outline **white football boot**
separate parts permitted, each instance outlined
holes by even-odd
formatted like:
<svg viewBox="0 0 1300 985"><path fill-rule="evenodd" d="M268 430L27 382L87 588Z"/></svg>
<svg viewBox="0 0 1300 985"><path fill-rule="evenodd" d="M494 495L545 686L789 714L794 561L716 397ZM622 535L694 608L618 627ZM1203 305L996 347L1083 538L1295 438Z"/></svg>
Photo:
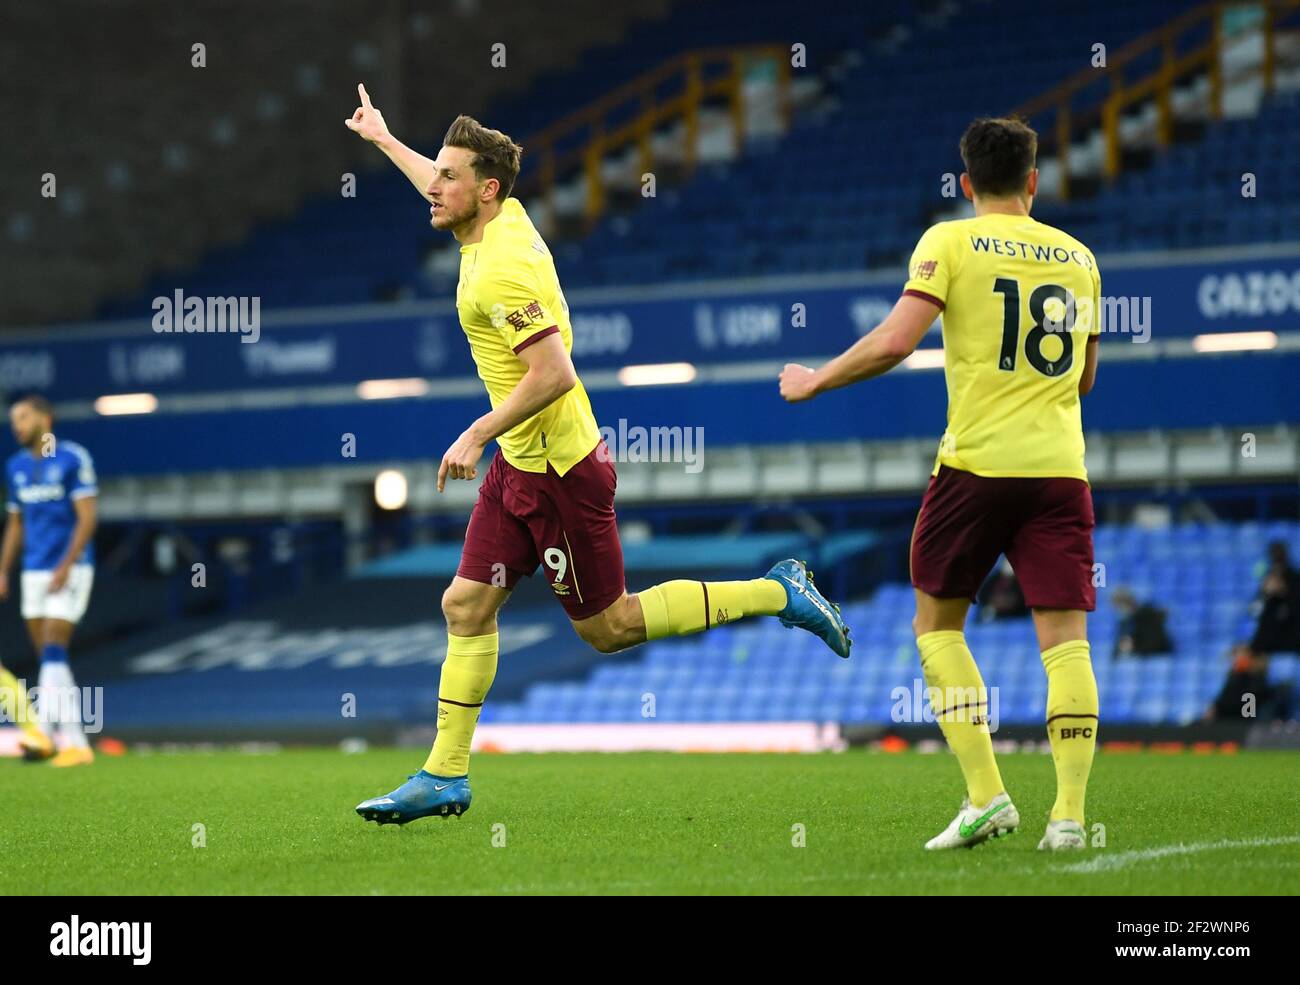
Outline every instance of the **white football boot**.
<svg viewBox="0 0 1300 985"><path fill-rule="evenodd" d="M1086 848L1086 839L1083 826L1080 822L1068 819L1049 821L1044 835L1037 847L1041 851L1081 850Z"/></svg>
<svg viewBox="0 0 1300 985"><path fill-rule="evenodd" d="M926 843L925 849L932 850L972 847L991 838L1003 837L1015 831L1019 824L1020 817L1008 794L1004 792L997 795L985 806L972 806L968 798L964 799L961 808L954 819L944 831Z"/></svg>

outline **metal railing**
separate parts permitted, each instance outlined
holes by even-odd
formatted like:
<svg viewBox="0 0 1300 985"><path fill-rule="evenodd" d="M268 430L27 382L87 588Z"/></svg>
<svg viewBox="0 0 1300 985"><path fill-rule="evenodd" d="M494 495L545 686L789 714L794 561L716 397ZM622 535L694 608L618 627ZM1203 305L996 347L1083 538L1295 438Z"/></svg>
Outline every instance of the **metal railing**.
<svg viewBox="0 0 1300 985"><path fill-rule="evenodd" d="M1070 147L1074 133L1100 123L1105 142L1104 175L1113 180L1124 167L1120 118L1129 107L1154 99L1157 109L1156 141L1160 148L1168 147L1174 140L1173 90L1176 84L1189 76L1203 72L1209 76L1209 117L1219 119L1222 113L1223 86L1224 12L1232 9L1261 11L1263 46L1260 74L1266 94L1272 91L1276 80L1278 39L1285 26L1299 27L1300 0L1258 0L1250 4L1215 2L1204 3L1137 38L1107 58L1105 66L1081 70L1052 89L1014 109L1013 113L1030 120L1047 113L1052 117L1042 144L1055 150L1061 173L1060 196L1070 198ZM1109 86L1109 93L1100 105L1077 113L1072 104L1078 95L1099 86ZM1132 64L1157 49L1161 54L1159 67L1137 79L1125 78ZM1192 40L1208 27L1208 39L1198 45ZM1190 50L1178 51L1191 42Z"/></svg>
<svg viewBox="0 0 1300 985"><path fill-rule="evenodd" d="M526 160L537 163L520 177L520 191L551 201L557 182L581 170L586 180L584 219L593 223L607 207L607 191L602 164L610 156L634 145L641 174L654 171L654 135L661 128L679 122L684 124L684 163L689 170L695 164L702 107L721 101L729 107L736 152L741 151L746 131L745 77L750 65L767 60L776 70L778 109L784 123L788 118L790 65L788 48L766 44L722 49L703 49L685 52L604 95L525 140Z"/></svg>

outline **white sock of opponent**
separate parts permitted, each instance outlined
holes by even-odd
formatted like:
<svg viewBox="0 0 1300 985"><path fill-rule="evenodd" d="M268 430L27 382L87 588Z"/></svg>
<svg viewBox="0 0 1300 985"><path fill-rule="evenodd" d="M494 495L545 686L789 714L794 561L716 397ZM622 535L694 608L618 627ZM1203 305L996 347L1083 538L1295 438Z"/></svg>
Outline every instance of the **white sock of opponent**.
<svg viewBox="0 0 1300 985"><path fill-rule="evenodd" d="M89 746L81 723L81 696L66 658L66 648L49 643L43 650L38 681L41 693L41 713L51 725L50 731L58 734L65 746L85 748Z"/></svg>

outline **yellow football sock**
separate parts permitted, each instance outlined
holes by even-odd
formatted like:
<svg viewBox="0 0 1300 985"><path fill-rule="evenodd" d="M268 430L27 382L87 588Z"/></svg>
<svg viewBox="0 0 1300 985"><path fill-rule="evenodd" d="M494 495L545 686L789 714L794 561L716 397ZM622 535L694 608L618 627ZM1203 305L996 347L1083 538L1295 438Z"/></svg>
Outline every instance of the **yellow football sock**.
<svg viewBox="0 0 1300 985"><path fill-rule="evenodd" d="M1057 777L1057 795L1049 820L1071 819L1083 824L1086 788L1094 756L1098 723L1099 699L1090 659L1090 644L1085 640L1071 640L1042 652L1042 660L1048 676L1047 725Z"/></svg>
<svg viewBox="0 0 1300 985"><path fill-rule="evenodd" d="M6 720L15 724L27 735L41 735L41 730L32 709L25 689L8 669L0 666L0 709Z"/></svg>
<svg viewBox="0 0 1300 985"><path fill-rule="evenodd" d="M931 705L947 742L959 761L972 805L984 806L1005 789L993 752L988 723L988 696L980 673L961 631L934 631L919 636L917 641Z"/></svg>
<svg viewBox="0 0 1300 985"><path fill-rule="evenodd" d="M499 633L468 637L459 637L449 633L446 659L442 667L439 691L437 737L423 769L436 776L451 777L467 774L471 744L482 706L496 673L499 638Z"/></svg>
<svg viewBox="0 0 1300 985"><path fill-rule="evenodd" d="M745 581L707 582L676 580L663 583L638 593L646 629L647 640L686 635L753 615L776 615L787 606L786 590L783 585L773 579L759 578Z"/></svg>

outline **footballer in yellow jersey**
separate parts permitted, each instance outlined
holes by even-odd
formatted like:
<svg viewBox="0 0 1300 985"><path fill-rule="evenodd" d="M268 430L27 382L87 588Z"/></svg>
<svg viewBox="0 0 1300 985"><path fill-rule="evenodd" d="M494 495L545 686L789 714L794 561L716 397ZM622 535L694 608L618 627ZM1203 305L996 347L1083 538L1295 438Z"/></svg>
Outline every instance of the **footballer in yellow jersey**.
<svg viewBox="0 0 1300 985"><path fill-rule="evenodd" d="M781 394L792 402L878 375L903 362L941 313L948 404L947 425L913 533L910 566L917 605L914 626L931 705L966 779L967 798L948 828L926 844L927 850L968 846L1015 831L1020 818L1003 785L990 742L988 692L964 639L964 626L971 601L1001 554L1011 562L1033 616L1048 680L1046 720L1057 772L1057 796L1040 849L1084 849L1084 796L1096 741L1098 700L1086 634L1086 613L1094 608L1091 492L1086 480L1080 399L1095 384L1100 326L1100 277L1094 256L1081 242L1028 216L1037 190L1036 133L1018 119L974 120L961 139L963 193L975 204L975 218L938 223L922 236L911 258L904 293L883 323L819 370L787 364L780 377Z"/></svg>
<svg viewBox="0 0 1300 985"><path fill-rule="evenodd" d="M572 334L567 307L549 251L518 200L510 197L503 203L498 217L484 227L481 241L460 246L461 267L457 293L457 310L477 367L494 409L504 403L523 379L528 366L517 357L525 348L557 332L566 351L572 351ZM573 387L540 411L497 438L504 460L519 470L545 474L550 463L561 477L594 450L601 438L582 381L575 379Z"/></svg>
<svg viewBox="0 0 1300 985"><path fill-rule="evenodd" d="M904 293L932 302L941 309L948 398L948 426L939 444L935 473L941 465L983 476L1086 478L1079 394L1089 340L1099 331L1100 281L1096 262L1088 248L1065 233L1024 215L990 212L973 218L937 223L923 235L913 254Z"/></svg>
<svg viewBox="0 0 1300 985"><path fill-rule="evenodd" d="M344 124L384 152L430 203L430 225L453 235L462 246L456 309L492 408L462 433L443 456L437 481L474 479L486 445L495 440L500 448L483 477L468 525L457 574L441 599L449 643L440 676L437 738L424 767L396 790L358 805L357 814L380 823L403 823L420 817L458 815L470 806L469 752L479 714L496 672L498 653L497 613L519 579L543 567L553 593L566 610L579 636L600 652L613 652L649 640L698 632L748 616L778 616L784 625L813 632L841 657L849 656L850 634L837 608L820 594L802 563L791 558L775 565L763 577L731 582L668 581L632 595L627 592L614 506L616 475L611 453L601 439L586 393L571 360L572 336L567 307L550 252L519 201L509 196L519 172L522 149L505 135L463 115L451 124L435 161L423 156L393 138L362 86L357 87L362 104Z"/></svg>

